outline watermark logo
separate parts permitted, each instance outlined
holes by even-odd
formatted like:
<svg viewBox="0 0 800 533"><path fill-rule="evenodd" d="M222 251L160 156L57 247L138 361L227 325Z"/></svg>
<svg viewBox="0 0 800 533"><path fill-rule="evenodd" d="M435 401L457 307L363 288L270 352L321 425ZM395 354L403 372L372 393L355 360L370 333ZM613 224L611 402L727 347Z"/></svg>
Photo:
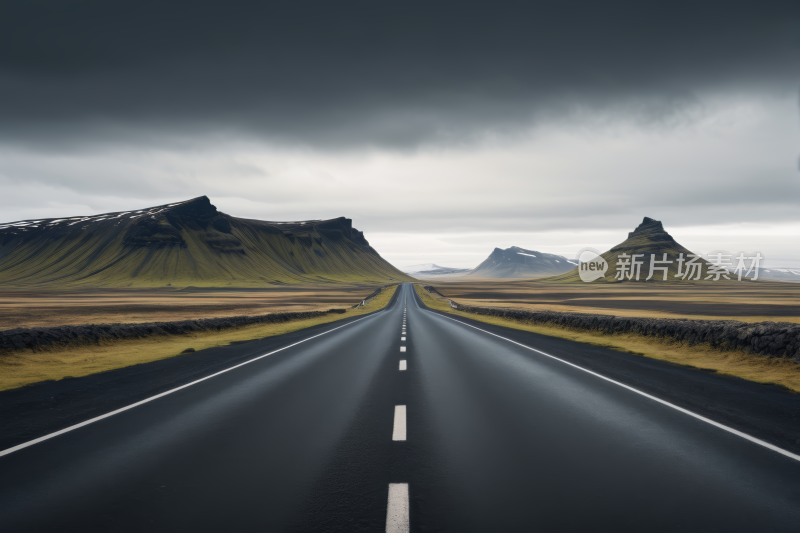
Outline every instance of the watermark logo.
<svg viewBox="0 0 800 533"><path fill-rule="evenodd" d="M585 282L591 282L603 277L608 269L608 263L600 254L598 250L591 248L585 248L580 250L577 257L579 265L578 270L580 278Z"/></svg>
<svg viewBox="0 0 800 533"><path fill-rule="evenodd" d="M757 281L764 256L759 252L733 254L726 251L713 251L704 258L702 255L678 253L676 258L669 258L667 253L655 254L635 254L622 253L618 255L615 267L614 281L650 281L651 279L663 281L670 279L688 281L708 280L717 281L721 279L730 280L734 278L739 281ZM591 282L604 277L609 266L598 250L591 248L584 248L578 252L578 269L580 278L585 282Z"/></svg>

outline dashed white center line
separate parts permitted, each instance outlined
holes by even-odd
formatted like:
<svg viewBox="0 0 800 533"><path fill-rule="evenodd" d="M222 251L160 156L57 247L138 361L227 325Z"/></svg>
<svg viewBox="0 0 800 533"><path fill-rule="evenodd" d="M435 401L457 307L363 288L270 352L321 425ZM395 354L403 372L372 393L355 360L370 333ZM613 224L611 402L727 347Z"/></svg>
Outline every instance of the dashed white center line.
<svg viewBox="0 0 800 533"><path fill-rule="evenodd" d="M385 533L406 533L410 530L409 515L409 492L407 483L389 483L386 525Z"/></svg>
<svg viewBox="0 0 800 533"><path fill-rule="evenodd" d="M394 423L392 441L406 441L406 405L396 405L394 415Z"/></svg>
<svg viewBox="0 0 800 533"><path fill-rule="evenodd" d="M407 483L389 483L385 533L408 533L410 529L409 506L409 491ZM392 441L407 441L406 420L406 405L395 405ZM404 306L401 342L406 341L406 310ZM407 359L399 360L399 371L407 371ZM406 352L406 347L401 345L400 352Z"/></svg>

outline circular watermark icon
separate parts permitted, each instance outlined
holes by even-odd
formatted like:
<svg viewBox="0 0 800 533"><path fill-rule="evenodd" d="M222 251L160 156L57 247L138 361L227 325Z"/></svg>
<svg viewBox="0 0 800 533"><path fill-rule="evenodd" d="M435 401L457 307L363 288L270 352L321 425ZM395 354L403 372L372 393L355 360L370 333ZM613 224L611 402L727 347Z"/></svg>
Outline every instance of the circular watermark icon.
<svg viewBox="0 0 800 533"><path fill-rule="evenodd" d="M604 277L608 269L608 263L600 254L598 250L591 248L583 248L577 253L578 264L578 270L580 278L585 282L591 282Z"/></svg>

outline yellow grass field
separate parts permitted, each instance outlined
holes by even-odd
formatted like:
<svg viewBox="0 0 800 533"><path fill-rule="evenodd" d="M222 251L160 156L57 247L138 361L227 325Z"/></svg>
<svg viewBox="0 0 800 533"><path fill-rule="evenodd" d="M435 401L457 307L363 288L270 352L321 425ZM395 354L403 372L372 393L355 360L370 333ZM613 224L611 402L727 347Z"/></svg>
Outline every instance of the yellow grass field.
<svg viewBox="0 0 800 533"><path fill-rule="evenodd" d="M382 285L330 284L315 285L298 285L257 289L211 289L205 288L183 289L90 289L68 291L6 290L0 291L0 330L21 328L108 323L136 323L256 315L279 312L315 311L350 307Z"/></svg>
<svg viewBox="0 0 800 533"><path fill-rule="evenodd" d="M197 350L226 345L231 343L274 336L350 317L362 315L381 309L387 305L396 290L397 285L386 288L364 306L348 310L343 314L330 314L322 317L277 324L252 325L220 332L207 332L176 336L162 336L145 339L119 341L103 345L74 348L65 348L36 351L22 351L0 356L0 390L7 390L42 381L84 376L91 374L172 357L190 348Z"/></svg>
<svg viewBox="0 0 800 533"><path fill-rule="evenodd" d="M655 283L613 283L609 284L561 283L539 280L497 279L454 279L448 280L425 280L446 296L464 305L509 308L533 311L549 311L600 314L634 317L703 319L708 320L736 320L748 322L777 321L800 323L800 283L723 281L717 282Z"/></svg>
<svg viewBox="0 0 800 533"><path fill-rule="evenodd" d="M419 285L415 284L415 288L425 304L434 309L484 322L585 343L701 369L734 376L756 382L778 385L800 394L800 366L793 362L757 356L740 351L724 351L705 346L688 346L680 343L630 334L609 335L596 332L589 332L554 326L537 325L508 319L473 314L452 309L447 301L430 294Z"/></svg>

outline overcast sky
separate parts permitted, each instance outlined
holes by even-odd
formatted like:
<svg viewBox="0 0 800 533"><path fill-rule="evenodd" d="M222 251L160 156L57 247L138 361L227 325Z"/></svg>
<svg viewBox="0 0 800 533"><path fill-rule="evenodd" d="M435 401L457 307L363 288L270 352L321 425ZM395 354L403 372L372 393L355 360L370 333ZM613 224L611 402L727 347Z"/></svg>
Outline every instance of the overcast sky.
<svg viewBox="0 0 800 533"><path fill-rule="evenodd" d="M430 262L453 267L474 267L496 247L518 246L572 257L583 246L605 249L621 241L646 216L659 219L677 240L694 251L761 251L772 266L800 266L800 4L796 2L487 2L445 1L137 2L24 0L0 3L0 221L79 215L139 208L205 195L220 209L234 216L272 220L299 220L348 216L385 258L399 266Z"/></svg>

